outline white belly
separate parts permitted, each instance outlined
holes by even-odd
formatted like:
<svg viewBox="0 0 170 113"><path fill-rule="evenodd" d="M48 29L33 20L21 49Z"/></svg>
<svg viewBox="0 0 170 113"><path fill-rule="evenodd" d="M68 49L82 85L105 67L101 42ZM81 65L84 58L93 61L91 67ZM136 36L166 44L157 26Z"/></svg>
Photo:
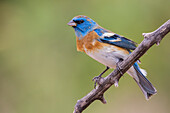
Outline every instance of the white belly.
<svg viewBox="0 0 170 113"><path fill-rule="evenodd" d="M86 54L88 55L99 62L105 65L106 66L107 66L114 69L116 68L116 63L120 61L119 60L120 58L125 59L128 55L129 54L124 54L122 51L114 49L112 49L112 45L110 48L106 47L103 47L103 49L98 50L94 52L95 51L88 51L85 49ZM136 72L134 68L132 67L126 72L134 78L138 77L136 76Z"/></svg>
<svg viewBox="0 0 170 113"><path fill-rule="evenodd" d="M121 59L125 59L128 55L129 54L122 54L124 53L116 49L112 46L108 47L107 45L107 47L103 47L103 49L100 49L96 51L88 51L85 49L86 54L88 55L99 62L111 68L116 68L116 64L119 60L121 57Z"/></svg>

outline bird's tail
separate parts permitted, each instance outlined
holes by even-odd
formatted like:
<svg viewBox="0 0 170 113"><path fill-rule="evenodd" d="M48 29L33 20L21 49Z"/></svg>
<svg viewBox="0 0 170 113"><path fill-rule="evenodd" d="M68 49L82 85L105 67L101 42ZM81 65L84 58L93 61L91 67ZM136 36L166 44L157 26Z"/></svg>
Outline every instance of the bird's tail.
<svg viewBox="0 0 170 113"><path fill-rule="evenodd" d="M151 96L157 93L157 91L154 87L144 75L141 71L141 70L136 62L133 66L136 71L137 75L137 78L139 79L134 78L134 79L141 89L144 94L146 99L148 100Z"/></svg>

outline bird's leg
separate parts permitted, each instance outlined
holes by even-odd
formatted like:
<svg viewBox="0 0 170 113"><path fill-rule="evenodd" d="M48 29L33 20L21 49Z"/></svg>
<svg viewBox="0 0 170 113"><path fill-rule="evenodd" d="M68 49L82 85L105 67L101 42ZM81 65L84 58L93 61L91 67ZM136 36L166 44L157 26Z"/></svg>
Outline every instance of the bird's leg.
<svg viewBox="0 0 170 113"><path fill-rule="evenodd" d="M95 89L96 87L97 82L98 83L101 78L102 75L109 69L110 69L107 65L106 68L100 75L93 78L92 80L95 81L94 86Z"/></svg>
<svg viewBox="0 0 170 113"><path fill-rule="evenodd" d="M123 74L121 70L122 70L119 65L119 63L123 61L123 59L121 57L116 64L116 66L122 76Z"/></svg>

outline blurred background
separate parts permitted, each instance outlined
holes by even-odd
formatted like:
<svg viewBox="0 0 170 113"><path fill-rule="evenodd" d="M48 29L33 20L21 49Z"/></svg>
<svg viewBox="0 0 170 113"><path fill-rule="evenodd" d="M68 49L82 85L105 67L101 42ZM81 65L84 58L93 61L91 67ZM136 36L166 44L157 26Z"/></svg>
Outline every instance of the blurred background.
<svg viewBox="0 0 170 113"><path fill-rule="evenodd" d="M93 89L93 85L92 78L100 73L104 70L105 66L97 62L83 53L76 51L76 44L74 30L66 24L75 16L78 15L86 15L90 17L103 27L129 38L138 43L140 43L143 39L142 33L150 32L156 29L170 18L170 0L106 0L102 1L96 0L40 0L1 0L0 3L0 113L72 113L77 100L81 98ZM144 96L137 85L131 77L126 74L121 78L118 88L112 87L104 94L108 104L103 105L100 101L96 101L87 108L83 113L166 113L170 113L170 74L169 72L170 68L169 64L170 52L169 50L170 46L170 32L161 42L160 46L154 46L140 59L142 63L140 66L145 69L148 73L147 77L157 89L158 93L152 97L149 101L146 101ZM111 69L105 76L111 72Z"/></svg>

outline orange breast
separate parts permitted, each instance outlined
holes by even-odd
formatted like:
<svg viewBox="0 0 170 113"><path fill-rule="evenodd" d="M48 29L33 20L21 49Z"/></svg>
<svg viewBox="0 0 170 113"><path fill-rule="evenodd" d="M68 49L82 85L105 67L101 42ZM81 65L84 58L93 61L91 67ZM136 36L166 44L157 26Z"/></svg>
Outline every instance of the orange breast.
<svg viewBox="0 0 170 113"><path fill-rule="evenodd" d="M88 32L88 36L87 34L83 39L79 40L80 39L76 38L77 42L77 50L80 51L84 51L85 52L84 48L85 49L86 47L86 50L91 51L93 51L97 49L101 49L102 48L104 44L102 44L96 40L99 36L98 36L96 32L92 31L89 33Z"/></svg>

